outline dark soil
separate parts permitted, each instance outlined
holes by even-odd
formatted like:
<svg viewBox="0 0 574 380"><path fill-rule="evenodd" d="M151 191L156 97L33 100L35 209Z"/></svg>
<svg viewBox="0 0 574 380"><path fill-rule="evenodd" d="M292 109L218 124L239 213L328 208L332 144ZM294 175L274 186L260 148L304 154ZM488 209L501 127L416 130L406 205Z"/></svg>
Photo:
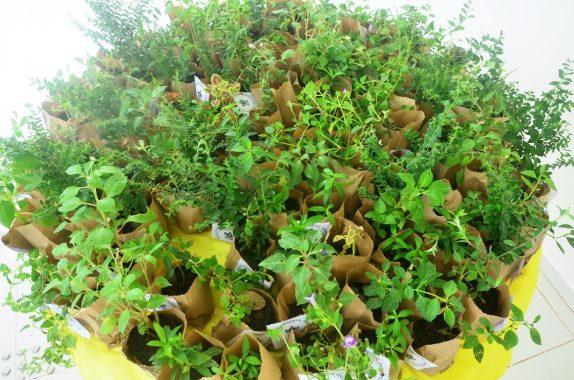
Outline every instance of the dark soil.
<svg viewBox="0 0 574 380"><path fill-rule="evenodd" d="M349 286L362 302L366 304L367 300L367 299L364 294L365 293L364 289L368 286L368 284L356 283L348 283Z"/></svg>
<svg viewBox="0 0 574 380"><path fill-rule="evenodd" d="M497 315L499 312L499 292L496 288L492 288L485 292L480 292L477 298L473 300L480 310L487 314L492 315Z"/></svg>
<svg viewBox="0 0 574 380"><path fill-rule="evenodd" d="M265 308L258 310L254 310L248 315L243 318L242 321L243 322L255 331L265 331L267 325L277 322L278 320L277 316L273 307L270 303L266 303Z"/></svg>
<svg viewBox="0 0 574 380"><path fill-rule="evenodd" d="M294 305L289 305L290 309L289 314L289 318L297 317L298 316L304 314L304 305L300 305L292 304Z"/></svg>
<svg viewBox="0 0 574 380"><path fill-rule="evenodd" d="M155 331L152 327L142 335L140 335L138 329L134 328L130 332L127 343L127 350L126 354L129 359L143 365L152 366L150 359L157 351L157 347L151 347L147 345L148 342L159 339ZM171 328L174 328L181 325L181 321L177 320L170 316L161 314L163 315L159 315L158 321L161 326L167 326Z"/></svg>
<svg viewBox="0 0 574 380"><path fill-rule="evenodd" d="M412 344L414 349L431 344L435 344L451 340L458 336L459 332L456 328L451 329L446 323L441 315L431 322L427 322L426 320L420 320L413 323L413 336L414 340Z"/></svg>
<svg viewBox="0 0 574 380"><path fill-rule="evenodd" d="M362 340L367 339L371 345L374 345L377 341L376 330L367 330L365 329L360 332L359 337Z"/></svg>
<svg viewBox="0 0 574 380"><path fill-rule="evenodd" d="M168 296L173 296L185 294L189 290L197 276L194 272L185 268L181 267L174 268L174 273L173 277L168 280L171 285L161 290L161 294Z"/></svg>
<svg viewBox="0 0 574 380"><path fill-rule="evenodd" d="M297 212L301 210L301 206L300 202L296 199L290 197L290 198L287 199L285 203L285 211L288 213L293 212Z"/></svg>
<svg viewBox="0 0 574 380"><path fill-rule="evenodd" d="M120 234L125 234L130 233L134 231L138 228L140 224L133 222L129 222L125 224L119 231Z"/></svg>

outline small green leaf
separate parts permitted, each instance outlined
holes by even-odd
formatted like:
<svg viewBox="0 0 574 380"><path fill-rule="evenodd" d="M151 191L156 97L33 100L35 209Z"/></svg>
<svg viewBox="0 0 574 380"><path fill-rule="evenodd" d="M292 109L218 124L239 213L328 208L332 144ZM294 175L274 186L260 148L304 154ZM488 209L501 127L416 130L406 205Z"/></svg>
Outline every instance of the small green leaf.
<svg viewBox="0 0 574 380"><path fill-rule="evenodd" d="M522 310L515 305L513 304L510 305L512 314L512 319L518 322L523 321L524 319L524 315Z"/></svg>
<svg viewBox="0 0 574 380"><path fill-rule="evenodd" d="M154 310L161 306L165 301L166 297L160 294L153 294L148 301L147 306L148 309Z"/></svg>
<svg viewBox="0 0 574 380"><path fill-rule="evenodd" d="M433 207L442 206L444 202L446 195L451 191L451 187L447 182L443 181L434 181L424 193L427 195L429 202Z"/></svg>
<svg viewBox="0 0 574 380"><path fill-rule="evenodd" d="M285 255L282 253L275 253L275 254L262 261L260 264L261 267L268 269L276 273L284 272L283 271L283 270L285 262Z"/></svg>
<svg viewBox="0 0 574 380"><path fill-rule="evenodd" d="M475 358L479 363L482 361L484 353L484 346L480 343L476 343L478 344L473 347L473 353L475 357Z"/></svg>
<svg viewBox="0 0 574 380"><path fill-rule="evenodd" d="M451 309L447 308L444 311L444 319L448 326L452 328L454 327L456 320L455 314L454 313Z"/></svg>
<svg viewBox="0 0 574 380"><path fill-rule="evenodd" d="M533 327L529 328L531 340L536 344L539 345L541 345L541 337L537 329Z"/></svg>
<svg viewBox="0 0 574 380"><path fill-rule="evenodd" d="M113 317L109 316L104 319L100 327L99 331L101 335L110 335L116 326L116 319Z"/></svg>
<svg viewBox="0 0 574 380"><path fill-rule="evenodd" d="M357 298L358 297L354 294L347 292L342 292L339 297L339 302L341 302L341 304L346 305L350 304L353 300Z"/></svg>
<svg viewBox="0 0 574 380"><path fill-rule="evenodd" d="M148 208L145 214L130 215L127 219L126 221L129 222L133 222L142 224L147 223L149 223L157 219L157 216L154 211Z"/></svg>
<svg viewBox="0 0 574 380"><path fill-rule="evenodd" d="M504 336L503 345L506 350L510 350L518 344L518 337L515 331L513 330L507 330Z"/></svg>
<svg viewBox="0 0 574 380"><path fill-rule="evenodd" d="M288 257L287 258L284 271L288 273L290 273L294 271L298 266L300 261L300 256L298 255L293 254Z"/></svg>
<svg viewBox="0 0 574 380"><path fill-rule="evenodd" d="M2 200L4 201L0 201L0 224L1 224L9 229L14 219L16 210L15 207L12 203L13 202L6 201Z"/></svg>
<svg viewBox="0 0 574 380"><path fill-rule="evenodd" d="M138 288L133 289L129 290L126 296L127 300L131 301L140 300L144 298L145 294L143 290Z"/></svg>
<svg viewBox="0 0 574 380"><path fill-rule="evenodd" d="M98 201L96 205L97 209L102 212L107 214L112 212L115 211L115 203L114 199L110 198L105 198L98 200Z"/></svg>
<svg viewBox="0 0 574 380"><path fill-rule="evenodd" d="M127 179L124 174L114 174L105 181L104 188L105 193L107 197L113 197L118 195L122 193L126 187Z"/></svg>
<svg viewBox="0 0 574 380"><path fill-rule="evenodd" d="M433 174L431 169L427 169L426 171L422 173L419 179L419 187L422 188L427 188L432 183L433 179Z"/></svg>
<svg viewBox="0 0 574 380"><path fill-rule="evenodd" d="M129 310L124 310L121 314L118 320L118 327L120 331L121 334L124 334L125 330L130 319L130 314Z"/></svg>
<svg viewBox="0 0 574 380"><path fill-rule="evenodd" d="M74 210L81 206L84 203L77 197L71 197L73 198L66 199L61 202L61 205L58 210L62 213L66 213Z"/></svg>
<svg viewBox="0 0 574 380"><path fill-rule="evenodd" d="M443 289L446 297L450 297L451 295L455 294L457 290L457 286L455 282L451 280L449 281L448 281L443 285Z"/></svg>

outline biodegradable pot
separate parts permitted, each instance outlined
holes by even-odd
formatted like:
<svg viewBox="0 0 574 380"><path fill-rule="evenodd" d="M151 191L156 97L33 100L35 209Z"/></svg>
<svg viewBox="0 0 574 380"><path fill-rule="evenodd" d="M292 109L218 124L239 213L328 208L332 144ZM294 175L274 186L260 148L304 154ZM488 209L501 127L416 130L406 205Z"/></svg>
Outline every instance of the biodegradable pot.
<svg viewBox="0 0 574 380"><path fill-rule="evenodd" d="M155 222L159 222L162 228L165 232L169 232L169 227L167 219L164 214L163 210L159 203L149 194L147 197L148 204L148 208L152 210L156 216L156 217L153 221L141 224L131 231L121 231L118 234L118 238L121 242L125 242L141 238L144 234L143 230L144 228L148 229L151 224Z"/></svg>
<svg viewBox="0 0 574 380"><path fill-rule="evenodd" d="M167 280L171 285L160 290L161 294L173 298L178 304L184 313L189 324L195 327L201 327L205 325L214 310L214 305L210 287L210 280L208 279L201 284L200 278L190 270L177 266L174 270L174 276Z"/></svg>
<svg viewBox="0 0 574 380"><path fill-rule="evenodd" d="M291 282L286 285L282 287L277 296L278 314L280 321L284 321L289 319L295 317L305 314L304 310L306 305L297 305L295 294L295 286L294 282Z"/></svg>
<svg viewBox="0 0 574 380"><path fill-rule="evenodd" d="M194 329L189 329L184 338L184 343L188 346L193 346L199 344L201 344L203 351L212 347L218 348L222 350L222 354L212 359L221 365L223 356L223 350L225 349L225 345L221 341ZM171 380L172 373L172 369L166 365L161 367L157 380ZM191 375L191 379L204 379L203 376L192 369L190 373ZM215 376L209 377L214 379L217 377Z"/></svg>
<svg viewBox="0 0 574 380"><path fill-rule="evenodd" d="M264 291L260 289L253 288L246 291L246 294L252 304L252 311L241 320L253 331L265 331L267 325L268 325L278 322L278 313L277 306L271 297Z"/></svg>
<svg viewBox="0 0 574 380"><path fill-rule="evenodd" d="M372 265L367 263L364 263L350 269L347 273L341 293L348 293L356 296L350 303L342 306L341 312L344 319L343 326L345 330L351 329L351 328L359 323L365 326L375 326L379 324L376 321L372 310L370 310L353 288L362 287L371 284L371 280L364 274L369 271L379 277L381 273L377 268ZM363 289L358 289L361 294Z"/></svg>
<svg viewBox="0 0 574 380"><path fill-rule="evenodd" d="M431 322L424 320L419 320L414 322L412 328L413 341L410 347L415 353L407 351L406 360L411 366L415 363L420 364L420 357L435 365L433 368L420 368L419 370L425 374L432 375L442 372L449 368L452 364L459 349L460 343L458 337L461 333L457 328L451 329L444 321L442 315L440 315Z"/></svg>
<svg viewBox="0 0 574 380"><path fill-rule="evenodd" d="M158 349L155 347L148 346L147 343L153 340L159 340L158 336L153 327L149 327L143 335L139 333L137 327L133 327L127 334L122 345L123 351L128 359L143 366L152 366L150 359ZM173 329L179 326L181 331L185 334L187 324L185 316L180 310L172 308L167 310L157 312L157 322L163 327L167 326ZM154 314L149 314L150 321L154 318Z"/></svg>
<svg viewBox="0 0 574 380"><path fill-rule="evenodd" d="M333 262L332 271L333 275L338 278L344 277L349 269L361 264L369 262L373 253L374 243L367 233L360 227L351 221L344 218L335 216L335 225L331 226L326 242L336 249L342 249L344 242L340 240L334 243L334 238L338 235L346 235L350 230L361 231L354 239L355 254L353 256L351 248L345 255L336 255Z"/></svg>
<svg viewBox="0 0 574 380"><path fill-rule="evenodd" d="M475 299L474 300L468 296L463 299L465 310L462 318L467 322L471 323L473 330L481 326L479 319L484 317L495 327L500 324L504 324L504 322L509 315L510 311L511 297L508 285L503 284L495 288L493 288L486 292L481 292L481 298Z"/></svg>
<svg viewBox="0 0 574 380"><path fill-rule="evenodd" d="M258 353L261 359L260 371L258 376L258 380L262 380L281 379L281 370L276 360L259 341L247 333L243 338L239 339L224 351L222 365L221 367L224 372L230 363L227 357L230 355L234 355L240 357L242 356L242 351L243 339L248 339L250 350L252 352Z"/></svg>

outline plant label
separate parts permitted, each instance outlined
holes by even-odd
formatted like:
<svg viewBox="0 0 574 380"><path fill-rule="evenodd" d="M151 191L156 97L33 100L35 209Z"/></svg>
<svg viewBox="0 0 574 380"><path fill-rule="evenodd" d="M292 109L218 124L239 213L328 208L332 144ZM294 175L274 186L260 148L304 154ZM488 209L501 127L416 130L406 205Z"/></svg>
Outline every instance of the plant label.
<svg viewBox="0 0 574 380"><path fill-rule="evenodd" d="M246 331L243 331L235 337L226 343L227 347L233 344L239 340L243 336L248 334L252 336L264 346L269 346L272 342L270 337L268 336L267 336L266 332L249 330L244 330Z"/></svg>
<svg viewBox="0 0 574 380"><path fill-rule="evenodd" d="M234 241L234 236L233 229L231 228L224 229L220 227L218 223L213 223L212 226L212 238L216 240L219 240L224 241L229 243L233 243Z"/></svg>
<svg viewBox="0 0 574 380"><path fill-rule="evenodd" d="M87 339L91 339L91 333L77 320L70 315L66 315L66 324L69 329L79 335ZM62 315L64 310L58 305L52 304L46 304L39 309L44 310L49 310L55 314Z"/></svg>
<svg viewBox="0 0 574 380"><path fill-rule="evenodd" d="M244 259L240 259L237 263L234 269L235 271L239 271L244 270L247 272L252 272L254 271L250 266ZM270 288L272 284L270 281L264 280L263 279L262 284L266 289Z"/></svg>
<svg viewBox="0 0 574 380"><path fill-rule="evenodd" d="M209 100L209 94L207 91L207 86L196 76L195 75L194 79L196 90L196 95L199 100L203 102L208 102Z"/></svg>
<svg viewBox="0 0 574 380"><path fill-rule="evenodd" d="M258 105L257 101L254 96L251 92L244 92L234 96L234 99L241 113L248 114L251 110L256 109Z"/></svg>
<svg viewBox="0 0 574 380"><path fill-rule="evenodd" d="M299 380L317 380L321 379L332 380L345 380L346 373L342 370L331 370L333 371L328 371L320 375L306 374L299 374ZM353 376L353 380L357 378Z"/></svg>
<svg viewBox="0 0 574 380"><path fill-rule="evenodd" d="M498 332L502 331L505 327L507 323L509 318L507 317L492 327L494 332Z"/></svg>
<svg viewBox="0 0 574 380"><path fill-rule="evenodd" d="M170 309L176 309L181 310L181 308L175 299L171 298L166 298L166 301L161 305L155 309L147 309L150 311L164 311ZM150 294L146 294L145 296L146 300L149 300L150 296Z"/></svg>
<svg viewBox="0 0 574 380"><path fill-rule="evenodd" d="M432 368L439 368L436 364L431 362L420 355L410 346L409 346L406 353L405 360L408 365L417 370Z"/></svg>
<svg viewBox="0 0 574 380"><path fill-rule="evenodd" d="M379 354L379 355L375 354L371 348L368 348L364 351L371 360L371 368L375 369L378 373L370 379L377 380L390 380L390 376L391 364L390 360L384 356Z"/></svg>
<svg viewBox="0 0 574 380"><path fill-rule="evenodd" d="M326 238L328 233L331 227L331 223L329 222L318 222L320 223L315 223L309 226L308 229L316 230L321 232L322 234L322 240L323 242Z"/></svg>
<svg viewBox="0 0 574 380"><path fill-rule="evenodd" d="M287 320L269 325L267 325L267 330L275 330L280 329L285 337L287 337L291 331L298 332L304 332L309 324L306 320L307 318L306 314L304 314L299 316L288 319ZM280 349L285 346L285 342L284 338L279 340L272 340L273 345L275 349Z"/></svg>

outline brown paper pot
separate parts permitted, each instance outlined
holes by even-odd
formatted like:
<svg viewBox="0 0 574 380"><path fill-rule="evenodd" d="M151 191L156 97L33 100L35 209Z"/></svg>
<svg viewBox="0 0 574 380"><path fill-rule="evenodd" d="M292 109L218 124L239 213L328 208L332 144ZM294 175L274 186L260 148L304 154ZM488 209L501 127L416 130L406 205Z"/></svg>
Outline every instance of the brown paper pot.
<svg viewBox="0 0 574 380"><path fill-rule="evenodd" d="M373 313L361 299L357 296L351 303L343 306L341 310L344 320L343 327L347 330L359 323L366 326L375 326L378 324L375 320ZM355 287L362 287L370 284L371 280L364 274L367 272L371 272L380 277L381 273L376 267L368 263L364 263L350 269L347 273L344 286L341 291L341 293L357 294L353 289ZM362 289L358 290L362 292Z"/></svg>
<svg viewBox="0 0 574 380"><path fill-rule="evenodd" d="M203 222L203 214L201 208L195 207L184 206L177 209L176 214L176 220L179 226L184 232L188 233L192 233L196 232L195 225L199 223Z"/></svg>
<svg viewBox="0 0 574 380"><path fill-rule="evenodd" d="M470 191L480 192L484 198L488 198L488 177L486 173L479 172L471 170L466 166L464 169L464 179L462 183L459 187L459 190L464 197Z"/></svg>
<svg viewBox="0 0 574 380"><path fill-rule="evenodd" d="M122 350L128 359L138 364L145 366L151 366L150 359L157 350L157 348L148 346L147 343L152 340L158 340L158 336L152 326L141 336L137 327L133 327L128 333L122 344ZM185 334L187 324L184 313L177 309L174 308L163 311L161 311L149 315L150 321L155 321L154 314L159 318L158 322L161 326L173 328L179 326L181 331Z"/></svg>
<svg viewBox="0 0 574 380"><path fill-rule="evenodd" d="M80 322L91 334L109 346L112 346L118 344L120 339L120 334L117 326L110 335L103 335L99 334L100 326L101 326L100 315L106 308L106 299L100 298L87 308L82 309L75 314L74 318Z"/></svg>
<svg viewBox="0 0 574 380"><path fill-rule="evenodd" d="M352 254L352 250L350 247L344 255L339 254L334 257L332 272L335 277L340 278L345 277L348 270L358 265L369 262L374 248L374 244L372 240L362 227L358 226L349 220L339 217L335 217L336 224L331 227L328 237L327 242L341 253L344 241L333 242L337 235L345 235L352 230L362 231L354 240L355 254Z"/></svg>
<svg viewBox="0 0 574 380"><path fill-rule="evenodd" d="M264 291L260 289L253 288L248 290L246 292L253 304L251 313L242 319L242 322L246 324L251 330L258 331L266 331L266 326L278 322L278 308L272 297Z"/></svg>
<svg viewBox="0 0 574 380"><path fill-rule="evenodd" d="M222 365L222 369L225 370L229 364L228 358L227 360L228 355L232 354L241 358L243 339L249 339L248 340L251 352L259 353L261 360L261 365L258 380L267 380L282 379L280 367L275 359L264 346L259 343L253 336L246 334L242 340L241 338L225 350Z"/></svg>
<svg viewBox="0 0 574 380"><path fill-rule="evenodd" d="M60 105L55 102L51 101L44 101L41 106L42 110L42 116L47 129L51 138L63 141L70 132L70 124L67 118L66 114L63 110Z"/></svg>
<svg viewBox="0 0 574 380"><path fill-rule="evenodd" d="M188 332L184 338L184 341L187 346L193 346L201 343L202 348L204 351L212 347L220 348L222 351L225 349L225 345L220 341L210 336L204 334L194 329L189 329ZM172 373L172 369L164 365L161 369L157 379L160 380L171 380ZM205 379L199 373L193 372L191 374L191 379ZM221 356L213 358L220 366L222 361L223 353ZM217 375L207 378L208 379L216 379Z"/></svg>
<svg viewBox="0 0 574 380"><path fill-rule="evenodd" d="M121 242L125 242L141 238L143 235L143 230L141 229L148 228L153 222L159 222L162 228L165 232L169 232L169 227L167 219L160 204L155 200L155 198L150 195L148 197L148 208L152 210L156 214L156 219L150 222L142 224L133 231L124 233L119 233L118 238Z"/></svg>
<svg viewBox="0 0 574 380"><path fill-rule="evenodd" d="M278 314L280 322L286 320L290 318L304 314L304 309L305 305L297 305L295 295L295 285L293 282L289 282L288 284L282 287L277 296Z"/></svg>
<svg viewBox="0 0 574 380"><path fill-rule="evenodd" d="M213 299L211 295L210 283L209 279L200 284L200 278L190 270L183 268L176 267L174 270L174 277L168 280L173 285L161 289L161 294L175 299L183 312L189 324L195 327L203 327L211 315L214 309Z"/></svg>
<svg viewBox="0 0 574 380"><path fill-rule="evenodd" d="M450 367L453 363L460 346L460 341L458 338L459 333L456 329L456 336L442 342L420 345L420 336L419 338L419 342L417 342L417 331L437 331L440 329L434 328L431 324L440 323L448 327L442 319L442 315L439 315L433 322L429 323L423 320L419 320L413 324L413 337L412 348L416 353L437 366L436 368L430 368L420 369L420 371L426 374L433 375L444 371ZM407 362L414 359L407 350ZM436 339L444 339L444 337L437 336ZM421 328L415 324L422 323Z"/></svg>
<svg viewBox="0 0 574 380"><path fill-rule="evenodd" d="M485 297L483 301L474 300L468 296L463 299L465 310L462 319L472 324L473 330L481 326L479 319L482 317L486 318L494 326L503 323L506 318L508 318L510 311L511 298L508 286L503 284L498 287L482 293L483 297Z"/></svg>

